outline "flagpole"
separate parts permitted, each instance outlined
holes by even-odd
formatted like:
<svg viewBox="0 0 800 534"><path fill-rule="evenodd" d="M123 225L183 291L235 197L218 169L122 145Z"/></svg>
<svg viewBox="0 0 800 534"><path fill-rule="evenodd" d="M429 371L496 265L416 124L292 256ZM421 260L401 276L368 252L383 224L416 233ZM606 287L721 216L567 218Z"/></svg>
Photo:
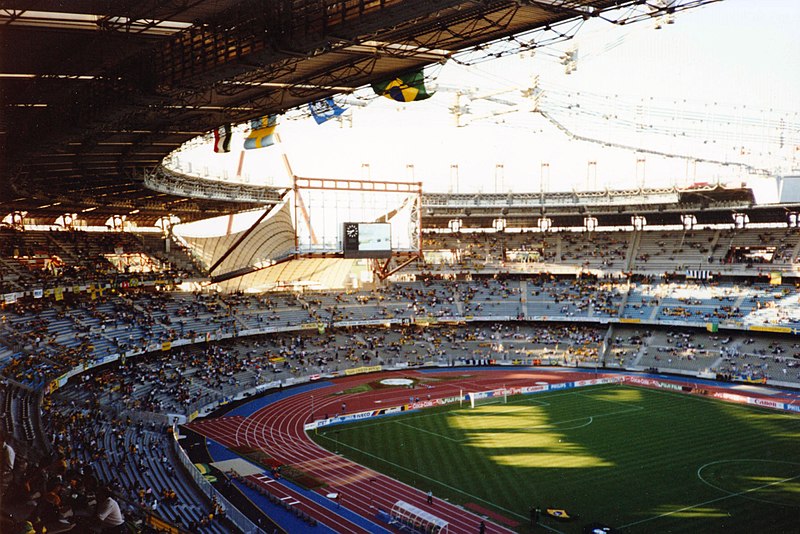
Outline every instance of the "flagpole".
<svg viewBox="0 0 800 534"><path fill-rule="evenodd" d="M240 154L240 156L236 173L236 178L241 178L245 154L246 150L242 150Z"/></svg>

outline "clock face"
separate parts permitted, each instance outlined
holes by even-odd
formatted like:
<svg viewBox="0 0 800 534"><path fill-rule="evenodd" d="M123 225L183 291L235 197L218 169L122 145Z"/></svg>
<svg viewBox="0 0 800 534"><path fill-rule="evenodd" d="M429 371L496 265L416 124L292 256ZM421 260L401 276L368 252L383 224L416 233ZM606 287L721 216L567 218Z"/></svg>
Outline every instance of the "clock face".
<svg viewBox="0 0 800 534"><path fill-rule="evenodd" d="M358 226L354 224L350 224L346 226L345 230L348 237L356 237L358 234Z"/></svg>

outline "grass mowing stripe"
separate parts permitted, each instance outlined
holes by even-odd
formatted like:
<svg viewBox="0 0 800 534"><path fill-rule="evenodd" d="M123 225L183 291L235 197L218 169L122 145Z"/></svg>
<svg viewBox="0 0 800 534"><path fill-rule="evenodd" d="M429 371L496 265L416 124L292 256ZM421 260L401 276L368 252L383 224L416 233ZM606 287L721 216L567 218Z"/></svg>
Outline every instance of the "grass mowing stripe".
<svg viewBox="0 0 800 534"><path fill-rule="evenodd" d="M341 447L346 447L366 456L372 457L380 462L388 464L399 470L410 472L439 486L446 487L451 490L462 494L472 499L477 500L497 508L495 504L480 497L469 493L456 487L452 487L440 481L427 476L422 473L410 470L409 468L395 463L371 453L340 442L337 444ZM510 510L499 508L509 514L514 515L523 519L527 517ZM327 436L323 436L324 439L331 441Z"/></svg>
<svg viewBox="0 0 800 534"><path fill-rule="evenodd" d="M456 442L456 443L461 442L461 440L457 440L450 437L437 432L433 432L420 427L415 425L408 424L404 422L400 421L391 421L395 424L404 426L412 429L416 431L423 432L445 440Z"/></svg>
<svg viewBox="0 0 800 534"><path fill-rule="evenodd" d="M346 425L348 445L366 453L345 449L354 460L384 471L397 464L392 476L460 504L474 501L511 517L526 517L531 504L562 507L579 515L581 520L556 526L566 534L580 533L580 522L598 520L609 525L629 524L628 532L649 532L653 524L636 522L663 515L671 533L680 534L719 530L723 523L726 533L745 534L769 524L774 532L784 532L791 521L781 503L798 501L791 485L777 483L764 490L776 502L755 506L750 499L720 500L718 491L696 478L697 468L710 462L739 458L786 458L796 455L796 420L788 415L745 405L729 404L713 399L643 388L615 385L574 391L509 398L509 404L488 405L474 409L429 410L385 419L404 424L381 425L358 431L358 425ZM773 468L751 468L736 486L726 485L724 471L709 472L709 481L737 492L750 486L796 474ZM601 414L606 415L581 428L565 428L563 421L582 420ZM711 500L720 503L706 510L701 503Z"/></svg>
<svg viewBox="0 0 800 534"><path fill-rule="evenodd" d="M587 415L572 419L555 421L549 424L532 426L527 428L527 431L540 429L555 430L570 430L584 427L592 423L594 419L611 416L637 412L642 410L642 407L634 407L631 409L599 414ZM457 443L462 443L472 440L471 436L460 439L455 439L440 433L427 430L419 426L406 423L399 421L394 421L394 423L400 425L450 441ZM589 420L587 424L576 427L569 427L565 428L559 425L569 423ZM515 433L519 433L519 429L512 429L505 431L495 431L494 434Z"/></svg>

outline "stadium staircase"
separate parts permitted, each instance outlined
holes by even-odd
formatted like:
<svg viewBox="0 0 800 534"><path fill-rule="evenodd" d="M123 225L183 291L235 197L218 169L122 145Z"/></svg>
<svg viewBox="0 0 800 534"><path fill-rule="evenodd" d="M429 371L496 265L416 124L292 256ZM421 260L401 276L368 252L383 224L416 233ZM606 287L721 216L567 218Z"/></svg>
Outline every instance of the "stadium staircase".
<svg viewBox="0 0 800 534"><path fill-rule="evenodd" d="M640 242L641 242L642 232L640 231L635 231L630 233L631 234L624 264L624 270L629 272L633 269L634 265L634 261L636 257Z"/></svg>
<svg viewBox="0 0 800 534"><path fill-rule="evenodd" d="M601 345L602 349L602 352L598 354L598 361L605 367L607 362L607 358L611 353L611 349L613 342L614 328L614 324L610 324L606 332L605 336Z"/></svg>
<svg viewBox="0 0 800 534"><path fill-rule="evenodd" d="M793 264L797 262L798 256L800 253L800 240L798 240L794 247L791 255L790 262Z"/></svg>
<svg viewBox="0 0 800 534"><path fill-rule="evenodd" d="M528 316L527 297L529 295L528 288L526 279L520 282L520 312L524 318Z"/></svg>
<svg viewBox="0 0 800 534"><path fill-rule="evenodd" d="M713 253L717 249L721 235L721 231L717 229L714 233L714 234L710 243L710 247L709 247L712 252Z"/></svg>

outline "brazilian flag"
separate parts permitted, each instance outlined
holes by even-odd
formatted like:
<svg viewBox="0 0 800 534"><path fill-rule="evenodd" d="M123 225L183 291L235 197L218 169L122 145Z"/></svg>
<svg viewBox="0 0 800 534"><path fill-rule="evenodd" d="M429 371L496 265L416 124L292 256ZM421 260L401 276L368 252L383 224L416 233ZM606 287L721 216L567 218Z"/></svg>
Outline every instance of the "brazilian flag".
<svg viewBox="0 0 800 534"><path fill-rule="evenodd" d="M545 511L547 515L555 519L565 521L571 520L573 518L571 514L564 509L547 508Z"/></svg>
<svg viewBox="0 0 800 534"><path fill-rule="evenodd" d="M432 96L435 93L426 89L424 76L422 70L405 73L394 78L372 84L372 88L377 95L392 99L399 102L407 102L424 100Z"/></svg>

